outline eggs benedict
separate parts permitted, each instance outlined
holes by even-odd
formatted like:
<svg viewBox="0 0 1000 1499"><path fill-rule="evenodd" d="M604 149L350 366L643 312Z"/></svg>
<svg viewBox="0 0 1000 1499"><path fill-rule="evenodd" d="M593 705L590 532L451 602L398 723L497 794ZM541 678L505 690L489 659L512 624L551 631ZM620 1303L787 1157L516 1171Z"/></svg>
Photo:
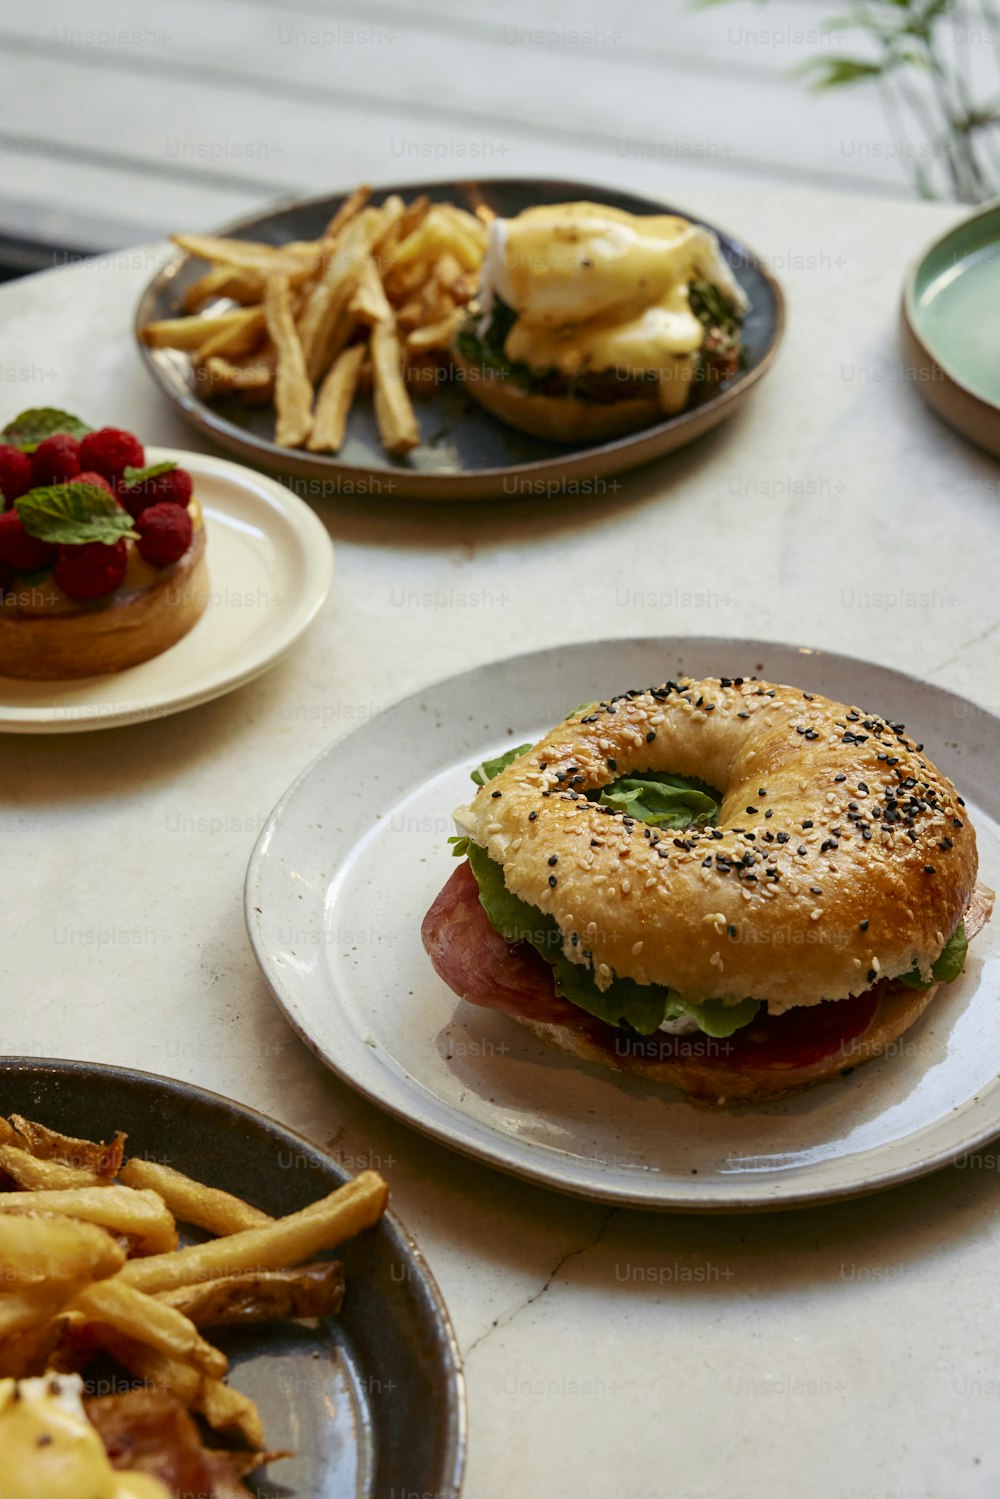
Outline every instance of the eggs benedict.
<svg viewBox="0 0 1000 1499"><path fill-rule="evenodd" d="M86 1417L82 1400L83 1385L79 1375L0 1380L0 1499L122 1499L173 1499L169 1490L158 1479L145 1473L114 1470L99 1434Z"/></svg>
<svg viewBox="0 0 1000 1499"><path fill-rule="evenodd" d="M610 206L579 202L534 207L509 220L492 220L478 299L455 340L454 359L472 394L493 415L532 434L561 441L601 441L658 421L684 410L700 383L725 379L738 371L742 359L741 326L749 304L710 231L677 215L633 215Z"/></svg>

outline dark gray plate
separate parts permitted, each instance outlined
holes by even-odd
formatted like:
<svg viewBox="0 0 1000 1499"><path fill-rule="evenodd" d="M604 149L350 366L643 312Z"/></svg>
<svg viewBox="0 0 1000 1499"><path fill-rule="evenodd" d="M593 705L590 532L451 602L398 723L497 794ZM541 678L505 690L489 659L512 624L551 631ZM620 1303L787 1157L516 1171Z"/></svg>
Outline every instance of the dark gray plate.
<svg viewBox="0 0 1000 1499"><path fill-rule="evenodd" d="M728 417L774 360L783 333L784 305L781 289L751 250L716 228L724 256L749 297L752 308L744 326L748 368L703 403L651 427L607 443L575 448L534 438L498 422L469 399L458 385L445 384L439 394L415 405L424 443L405 458L392 458L381 449L369 400L357 401L340 455L323 455L279 448L273 443L274 421L271 407L246 407L232 398L204 404L194 390L188 355L138 344L152 377L191 425L245 461L314 483L294 486L305 497L320 497L325 490L441 501L548 495L564 487L580 493L580 486L670 453ZM591 184L528 179L409 184L383 188L372 196L375 203L394 192L409 199L424 193L436 201L451 201L472 209L483 203L507 218L533 205L584 199L604 203L636 214L684 212L647 198ZM220 232L273 244L317 238L344 196L327 195L282 206L241 220ZM177 253L153 276L137 307L136 327L181 313L184 290L205 270L205 262Z"/></svg>
<svg viewBox="0 0 1000 1499"><path fill-rule="evenodd" d="M273 1465L251 1490L263 1499L389 1499L414 1492L450 1499L459 1494L465 1446L464 1387L457 1344L440 1294L413 1240L390 1213L377 1227L336 1252L345 1267L347 1290L342 1315L313 1326L291 1323L217 1339L233 1362L232 1383L259 1402L270 1446L295 1449L296 1456ZM349 1175L308 1141L246 1107L185 1083L125 1069L71 1061L0 1058L0 1113L20 1112L76 1136L107 1139L119 1128L128 1131L128 1152L149 1156L247 1199L275 1216L295 1211L347 1181Z"/></svg>

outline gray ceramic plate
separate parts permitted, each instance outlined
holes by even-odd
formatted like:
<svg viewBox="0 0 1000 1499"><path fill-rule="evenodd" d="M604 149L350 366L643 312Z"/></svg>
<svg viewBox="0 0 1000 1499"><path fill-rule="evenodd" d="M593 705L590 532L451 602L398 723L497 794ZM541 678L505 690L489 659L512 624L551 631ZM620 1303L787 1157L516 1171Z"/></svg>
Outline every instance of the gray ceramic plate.
<svg viewBox="0 0 1000 1499"><path fill-rule="evenodd" d="M217 1340L233 1361L232 1383L259 1402L270 1445L295 1449L295 1457L273 1465L251 1490L263 1499L389 1499L411 1493L433 1493L437 1499L454 1499L460 1488L465 1436L464 1388L457 1345L439 1292L413 1240L390 1213L377 1228L336 1252L345 1265L347 1292L341 1315L312 1327L291 1323ZM70 1061L0 1058L0 1113L17 1111L76 1136L107 1139L118 1128L128 1131L128 1151L149 1156L241 1196L276 1216L295 1211L349 1179L345 1172L308 1141L244 1106L184 1083L126 1069Z"/></svg>
<svg viewBox="0 0 1000 1499"><path fill-rule="evenodd" d="M902 307L902 338L905 356L920 395L940 416L972 442L1000 457L1000 205L996 203L967 218L940 238L918 259L905 282Z"/></svg>
<svg viewBox="0 0 1000 1499"><path fill-rule="evenodd" d="M232 399L206 404L195 393L187 354L138 345L154 380L192 426L247 462L311 482L297 486L305 497L321 497L324 488L355 494L440 501L538 496L621 472L668 453L708 431L734 411L775 358L783 331L784 307L781 289L751 250L717 229L724 255L750 298L751 311L743 328L749 363L741 374L704 403L643 431L603 444L576 449L534 438L499 423L452 385L416 408L424 442L404 459L393 459L381 449L369 400L356 403L344 446L339 455L317 455L275 447L272 408L247 408ZM591 184L528 179L407 184L379 189L373 202L395 192L409 199L420 194L474 208L480 202L509 217L532 205L579 199L595 200L635 213L683 212L653 200ZM343 198L332 194L283 206L229 225L222 233L273 243L316 238ZM185 288L205 270L205 263L177 253L157 272L140 299L136 316L136 332L150 322L179 313Z"/></svg>
<svg viewBox="0 0 1000 1499"><path fill-rule="evenodd" d="M402 701L330 747L297 780L271 815L251 859L246 886L246 916L255 951L279 1004L297 1031L335 1071L380 1105L469 1155L553 1187L618 1204L700 1211L763 1209L833 1199L886 1187L952 1160L1000 1132L1000 1029L996 1022L1000 969L1000 920L989 924L973 945L965 973L939 997L891 1055L783 1103L718 1110L697 1107L673 1090L623 1078L555 1052L503 1015L460 1002L435 974L420 944L420 919L454 868L448 845L453 808L470 797L469 770L490 753L538 737L576 704L679 675L752 675L792 683L905 720L964 793L979 837L982 880L995 888L1000 882L1000 721L961 699L902 674L851 659L804 649L735 640L646 640L576 644L506 660L460 675Z"/></svg>

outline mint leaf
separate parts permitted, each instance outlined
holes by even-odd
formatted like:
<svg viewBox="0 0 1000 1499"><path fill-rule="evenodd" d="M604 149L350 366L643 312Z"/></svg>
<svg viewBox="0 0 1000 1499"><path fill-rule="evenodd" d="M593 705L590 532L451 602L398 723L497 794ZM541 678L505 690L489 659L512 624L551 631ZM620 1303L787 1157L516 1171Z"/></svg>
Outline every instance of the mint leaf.
<svg viewBox="0 0 1000 1499"><path fill-rule="evenodd" d="M33 453L44 439L58 433L65 433L79 439L88 434L93 429L76 416L54 408L32 408L22 412L5 427L0 435L3 441L29 454Z"/></svg>
<svg viewBox="0 0 1000 1499"><path fill-rule="evenodd" d="M130 515L119 506L116 500L98 485L73 481L62 485L44 486L34 489L17 499L14 506L29 535L54 544L81 544L98 541L111 545L123 537L138 538Z"/></svg>
<svg viewBox="0 0 1000 1499"><path fill-rule="evenodd" d="M728 1005L722 1000L714 1000L698 1005L691 1004L666 986L639 984L627 978L617 978L603 992L597 988L591 970L570 961L562 951L560 932L554 919L513 894L505 885L502 868L479 846L468 841L465 850L479 887L481 903L492 926L509 942L529 941L552 968L555 991L593 1016L615 1026L626 1023L639 1034L652 1034L666 1018L690 1015L707 1035L725 1037L752 1021L760 1002L751 999Z"/></svg>
<svg viewBox="0 0 1000 1499"><path fill-rule="evenodd" d="M167 461L142 468L127 466L124 471L122 483L125 488L132 488L144 483L161 475L175 470L178 465L172 461Z"/></svg>
<svg viewBox="0 0 1000 1499"><path fill-rule="evenodd" d="M515 760L530 750L533 746L529 743L512 749L497 757L485 760L471 772L471 779L477 785L481 786L485 785Z"/></svg>

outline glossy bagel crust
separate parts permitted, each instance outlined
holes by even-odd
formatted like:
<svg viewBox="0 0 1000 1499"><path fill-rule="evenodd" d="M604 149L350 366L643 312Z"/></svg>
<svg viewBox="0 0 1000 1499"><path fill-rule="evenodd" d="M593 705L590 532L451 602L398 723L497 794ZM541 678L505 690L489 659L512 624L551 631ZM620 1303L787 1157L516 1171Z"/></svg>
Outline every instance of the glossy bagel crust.
<svg viewBox="0 0 1000 1499"><path fill-rule="evenodd" d="M692 1001L726 997L763 999L771 1012L851 996L917 967L925 978L964 913L977 880L977 840L954 787L897 724L797 688L740 678L682 679L658 688L629 692L574 714L478 792L472 803L456 813L457 826L502 865L507 889L557 920L567 958L593 967L599 988L618 977L671 986ZM628 773L653 770L698 778L724 792L717 829L656 830L588 800L584 794Z"/></svg>
<svg viewBox="0 0 1000 1499"><path fill-rule="evenodd" d="M512 380L497 377L453 351L452 358L470 395L491 414L511 426L547 440L570 443L607 441L668 419L656 397L630 397L608 402L591 401L572 396L543 395L524 390Z"/></svg>

